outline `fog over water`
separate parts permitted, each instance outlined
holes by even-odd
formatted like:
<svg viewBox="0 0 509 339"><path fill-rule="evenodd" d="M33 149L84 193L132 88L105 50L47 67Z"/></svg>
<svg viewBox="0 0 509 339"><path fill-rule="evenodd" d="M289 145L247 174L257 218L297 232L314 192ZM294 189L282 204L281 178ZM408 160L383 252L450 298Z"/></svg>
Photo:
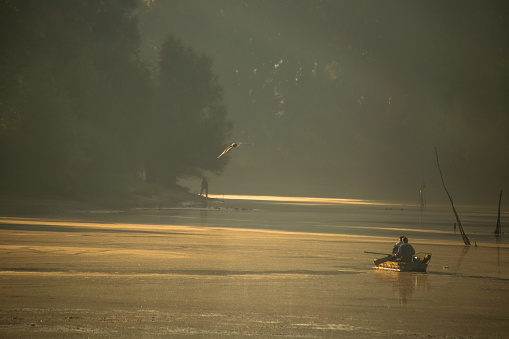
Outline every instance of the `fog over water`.
<svg viewBox="0 0 509 339"><path fill-rule="evenodd" d="M235 123L230 142L254 142L255 146L234 148L225 156L229 162L222 175L209 174L210 191L219 194L245 194L311 196L392 200L416 202L421 182L425 182L426 199L431 203L447 202L437 169L434 148L437 147L446 183L457 203L480 203L497 206L499 192L509 183L509 150L508 47L509 35L508 4L504 1L436 1L416 2L394 1L182 1L168 2L155 0L139 11L142 51L145 60L156 60L160 42L166 34L172 33L197 50L211 56L220 82L223 87L229 114ZM192 191L199 189L199 182L187 183Z"/></svg>

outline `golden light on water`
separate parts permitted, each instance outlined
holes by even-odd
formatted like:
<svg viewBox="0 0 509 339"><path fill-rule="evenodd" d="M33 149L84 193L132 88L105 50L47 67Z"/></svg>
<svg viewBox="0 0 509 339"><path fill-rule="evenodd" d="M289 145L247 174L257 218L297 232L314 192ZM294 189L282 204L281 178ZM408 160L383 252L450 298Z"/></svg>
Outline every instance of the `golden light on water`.
<svg viewBox="0 0 509 339"><path fill-rule="evenodd" d="M209 198L224 200L222 199L230 200L242 200L263 201L267 201L285 204L306 205L364 205L379 206L398 205L398 204L370 201L372 200L352 199L328 198L306 197L297 197L275 196L242 195L209 195Z"/></svg>

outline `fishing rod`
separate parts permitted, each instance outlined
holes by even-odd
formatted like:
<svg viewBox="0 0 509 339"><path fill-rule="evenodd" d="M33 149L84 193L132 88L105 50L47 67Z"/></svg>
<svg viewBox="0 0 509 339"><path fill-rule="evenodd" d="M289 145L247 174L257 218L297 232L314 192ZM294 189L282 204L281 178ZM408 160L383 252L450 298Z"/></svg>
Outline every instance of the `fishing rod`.
<svg viewBox="0 0 509 339"><path fill-rule="evenodd" d="M377 252L364 251L364 253L375 254L384 255L388 256L392 254L390 254Z"/></svg>

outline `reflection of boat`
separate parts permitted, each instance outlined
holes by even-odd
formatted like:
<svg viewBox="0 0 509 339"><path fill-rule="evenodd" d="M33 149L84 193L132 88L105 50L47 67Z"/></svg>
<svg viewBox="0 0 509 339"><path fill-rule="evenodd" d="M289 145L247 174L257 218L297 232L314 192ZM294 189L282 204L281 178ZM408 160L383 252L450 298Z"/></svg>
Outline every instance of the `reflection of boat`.
<svg viewBox="0 0 509 339"><path fill-rule="evenodd" d="M376 268L380 269L396 271L405 272L427 272L427 267L431 258L431 254L426 254L421 257L414 256L412 262L406 262L391 260L395 257L386 257L373 260Z"/></svg>
<svg viewBox="0 0 509 339"><path fill-rule="evenodd" d="M398 297L399 303L401 305L407 304L408 300L412 299L414 294L420 296L424 293L427 293L429 286L427 274L413 272L397 273L381 269L377 269L374 273L375 279L380 282L392 287L392 289Z"/></svg>

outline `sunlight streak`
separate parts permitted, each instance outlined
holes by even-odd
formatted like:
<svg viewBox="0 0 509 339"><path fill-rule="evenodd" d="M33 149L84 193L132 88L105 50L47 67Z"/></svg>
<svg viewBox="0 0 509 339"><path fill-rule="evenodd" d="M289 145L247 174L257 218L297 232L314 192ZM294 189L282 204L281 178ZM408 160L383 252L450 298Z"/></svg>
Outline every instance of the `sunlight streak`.
<svg viewBox="0 0 509 339"><path fill-rule="evenodd" d="M328 198L304 197L296 197L274 196L243 195L209 195L209 198L223 200L223 199L230 200L242 200L265 201L277 202L289 204L302 205L358 205L381 206L391 206L400 205L400 204L380 202L370 201L372 200L352 199Z"/></svg>

